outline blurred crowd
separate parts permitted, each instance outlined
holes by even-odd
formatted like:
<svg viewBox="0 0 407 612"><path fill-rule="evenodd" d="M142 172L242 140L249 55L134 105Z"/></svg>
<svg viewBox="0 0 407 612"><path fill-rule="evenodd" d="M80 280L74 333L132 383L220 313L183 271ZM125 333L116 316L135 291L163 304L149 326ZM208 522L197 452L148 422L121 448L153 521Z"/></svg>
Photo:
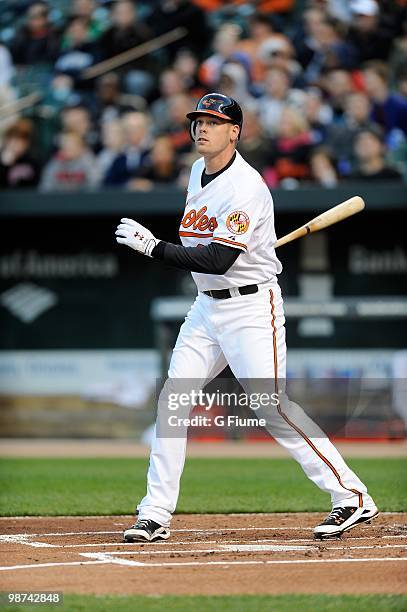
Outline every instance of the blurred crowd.
<svg viewBox="0 0 407 612"><path fill-rule="evenodd" d="M244 110L244 125L238 151L261 173L269 187L296 188L299 184L332 187L347 180L407 180L407 3L401 0L264 0L256 2L205 0L59 0L52 1L0 0L0 189L35 188L45 191L87 190L104 187L146 191L157 185L186 185L191 164L196 158L185 116L205 93L217 91L235 98ZM179 38L160 48L150 48L149 42L181 26ZM139 57L114 65L108 60L143 44Z"/></svg>

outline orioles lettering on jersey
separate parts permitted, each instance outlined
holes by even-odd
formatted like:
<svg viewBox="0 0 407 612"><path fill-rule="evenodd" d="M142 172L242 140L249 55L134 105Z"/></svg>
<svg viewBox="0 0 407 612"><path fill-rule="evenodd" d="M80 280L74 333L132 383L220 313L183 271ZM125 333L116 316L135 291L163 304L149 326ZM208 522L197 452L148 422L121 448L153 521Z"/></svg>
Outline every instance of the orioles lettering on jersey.
<svg viewBox="0 0 407 612"><path fill-rule="evenodd" d="M194 230L203 231L208 230L212 232L218 227L218 224L215 217L209 217L205 214L207 211L207 207L205 206L198 211L194 209L189 210L185 215L181 222L181 227L186 229L190 228Z"/></svg>

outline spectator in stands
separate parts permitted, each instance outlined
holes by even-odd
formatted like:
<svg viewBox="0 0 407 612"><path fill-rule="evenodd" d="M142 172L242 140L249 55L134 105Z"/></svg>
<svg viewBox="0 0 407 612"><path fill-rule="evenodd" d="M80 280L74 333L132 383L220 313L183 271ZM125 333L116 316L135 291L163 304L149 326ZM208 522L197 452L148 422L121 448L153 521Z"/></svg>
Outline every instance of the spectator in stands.
<svg viewBox="0 0 407 612"><path fill-rule="evenodd" d="M57 54L59 45L59 34L49 20L49 14L48 5L42 1L31 4L27 10L26 18L26 22L20 27L10 45L10 49L15 64L19 66L26 66L31 64L44 63L48 64L53 62Z"/></svg>
<svg viewBox="0 0 407 612"><path fill-rule="evenodd" d="M42 176L40 187L41 191L74 191L87 190L96 187L99 181L98 168L93 153L88 149L82 136L78 132L72 131L70 132L65 132L60 135L60 147L56 154L48 163L45 167Z"/></svg>
<svg viewBox="0 0 407 612"><path fill-rule="evenodd" d="M380 11L378 3L374 0L351 0L350 7L353 13L352 19L347 37L347 40L353 44L358 51L358 58L359 62L363 63L369 60L376 59L386 60L389 54L394 33L390 28L380 21Z"/></svg>
<svg viewBox="0 0 407 612"><path fill-rule="evenodd" d="M102 123L101 128L101 133L102 147L97 156L98 173L102 184L103 184L108 171L117 157L123 151L125 142L123 121L119 118L113 118Z"/></svg>
<svg viewBox="0 0 407 612"><path fill-rule="evenodd" d="M296 52L296 57L304 70L306 70L311 61L318 46L317 40L316 38L318 30L326 18L326 13L324 9L316 6L311 6L303 12L301 22L298 24L297 29L293 36L293 42ZM308 80L312 82L313 78L311 74Z"/></svg>
<svg viewBox="0 0 407 612"><path fill-rule="evenodd" d="M265 170L264 175L267 184L272 187L279 183L282 187L297 185L300 180L310 179L310 156L314 143L313 135L309 125L301 112L287 104L283 109L281 113L276 137L272 139L270 154L270 167Z"/></svg>
<svg viewBox="0 0 407 612"><path fill-rule="evenodd" d="M10 87L14 71L12 58L10 52L4 44L0 42L0 89L4 87Z"/></svg>
<svg viewBox="0 0 407 612"><path fill-rule="evenodd" d="M94 121L99 131L101 126L105 123L117 118L135 109L127 103L122 93L120 85L120 78L117 73L111 72L102 76L97 80L95 101L92 105L92 112ZM142 110L144 99L138 99L141 107L136 110ZM131 95L132 102L133 102L136 97Z"/></svg>
<svg viewBox="0 0 407 612"><path fill-rule="evenodd" d="M172 62L178 51L183 48L187 48L200 58L204 56L210 40L210 31L208 27L205 12L188 0L161 0L155 3L155 7L148 19L148 24L156 35L160 35L173 30L178 27L185 28L185 35L179 40L172 43L165 48L169 56Z"/></svg>
<svg viewBox="0 0 407 612"><path fill-rule="evenodd" d="M41 102L42 113L45 120L39 121L37 127L37 138L38 146L41 156L44 161L48 161L52 153L54 153L57 145L57 135L61 129L61 118L63 117L64 109L74 108L80 102L80 98L74 87L74 81L71 76L64 74L56 74L50 81L47 89ZM85 133L87 133L88 125L86 123Z"/></svg>
<svg viewBox="0 0 407 612"><path fill-rule="evenodd" d="M407 65L405 69L403 72L400 72L397 82L396 83L397 91L407 102Z"/></svg>
<svg viewBox="0 0 407 612"><path fill-rule="evenodd" d="M52 117L55 113L59 113L62 109L68 105L75 106L75 102L79 101L79 97L74 90L74 82L72 77L63 73L57 73L52 79L43 99L43 104L52 108Z"/></svg>
<svg viewBox="0 0 407 612"><path fill-rule="evenodd" d="M330 151L325 147L321 146L312 151L310 155L310 162L311 178L317 183L323 187L328 188L332 188L338 186L338 178L334 163Z"/></svg>
<svg viewBox="0 0 407 612"><path fill-rule="evenodd" d="M290 89L290 75L284 70L280 68L272 68L267 72L264 85L265 89L264 93L258 101L258 108L260 117L267 135L273 136L277 133L279 126L281 113L287 103L293 103L297 98L298 90Z"/></svg>
<svg viewBox="0 0 407 612"><path fill-rule="evenodd" d="M397 87L401 79L406 81L407 75L407 18L403 29L405 30L400 38L395 40L392 52L389 58L388 64L390 73L391 74L390 85ZM407 98L407 88L404 94ZM402 91L398 86L398 90L402 93Z"/></svg>
<svg viewBox="0 0 407 612"><path fill-rule="evenodd" d="M69 132L73 131L78 133L83 139L87 146L93 149L96 147L98 140L98 134L94 129L92 124L90 112L88 108L81 104L70 106L68 106L63 109L61 114L62 122L62 132Z"/></svg>
<svg viewBox="0 0 407 612"><path fill-rule="evenodd" d="M201 64L199 75L202 82L211 90L219 81L221 72L224 65L228 62L240 63L250 74L250 59L247 54L239 50L238 44L240 32L240 28L234 24L229 23L225 23L216 32L212 45L214 53Z"/></svg>
<svg viewBox="0 0 407 612"><path fill-rule="evenodd" d="M239 151L246 161L255 168L258 172L262 173L267 164L270 148L270 140L266 136L261 122L256 111L249 109L244 109L244 120L242 132L238 147Z"/></svg>
<svg viewBox="0 0 407 612"><path fill-rule="evenodd" d="M335 23L326 19L317 25L314 32L315 46L312 55L305 72L305 80L309 83L317 83L322 73L327 70L338 69L351 70L357 65L357 50L349 41L345 41Z"/></svg>
<svg viewBox="0 0 407 612"><path fill-rule="evenodd" d="M355 152L353 141L358 131L380 124L384 129L384 141L389 152L400 167L407 161L407 36L403 18L407 12L401 1L383 0L305 0L305 10L292 12L290 19L276 20L275 13L281 3L292 4L292 0L263 0L259 2L204 0L72 0L69 6L65 2L48 18L50 3L40 0L19 0L19 6L28 6L26 23L18 30L10 47L21 65L28 68L17 73L17 82L24 94L27 82L31 89L36 82L43 94L36 134L37 150L46 160L55 149L57 132L78 132L93 151L104 150L99 162L106 171L105 184L126 186L133 178L142 178L151 145L150 134L169 137L179 164L194 156L189 135L189 124L184 115L203 94L218 89L236 98L245 108L247 123L240 144L251 163L267 172L269 185L303 178L299 169L285 173L289 165L301 165L300 158L309 146L304 175L325 184L333 184L331 165L338 177L347 177L352 170ZM187 35L159 52L144 56L94 80L81 81L77 78L85 67L134 47L178 26L187 28ZM144 120L131 120L125 148L121 151L118 120L125 115L143 115L148 103L152 120L141 145L134 126ZM0 104L13 99L13 89L9 85L5 99L3 81L9 82L12 68L6 48L0 44ZM295 108L303 113L306 127L285 134L280 122L284 110L284 122L298 127ZM388 66L376 61L361 66L357 59L383 57ZM58 53L53 79L50 66L34 66L40 62L54 62ZM170 156L164 139L158 143L158 151ZM51 24L55 16L60 20L62 34ZM11 122L0 122L0 134ZM208 24L215 27L213 41ZM259 120L264 133L258 134ZM309 158L316 145L319 149ZM330 152L335 152L335 163Z"/></svg>
<svg viewBox="0 0 407 612"><path fill-rule="evenodd" d="M310 87L306 90L304 99L300 106L312 130L319 133L321 139L324 139L327 130L333 119L333 112L331 106L324 101L322 92L320 88L313 86L315 87Z"/></svg>
<svg viewBox="0 0 407 612"><path fill-rule="evenodd" d="M105 185L114 186L126 186L131 179L139 176L146 163L151 149L150 124L150 119L147 114L139 112L131 112L125 114L122 120L125 137L125 147L123 152L118 154L110 167L107 171L103 182Z"/></svg>
<svg viewBox="0 0 407 612"><path fill-rule="evenodd" d="M326 142L330 149L334 151L338 162L338 167L339 173L343 176L348 175L351 171L352 165L354 162L354 141L360 130L373 128L374 124L370 119L370 101L366 94L362 92L353 92L346 97L345 102L345 111L341 122L331 124L328 128L326 138Z"/></svg>
<svg viewBox="0 0 407 612"><path fill-rule="evenodd" d="M174 147L169 136L158 136L154 142L149 156L144 167L140 173L140 178L133 179L129 184L130 189L136 189L147 190L152 188L155 184L164 185L168 185L177 181L180 171L180 167L177 160Z"/></svg>
<svg viewBox="0 0 407 612"><path fill-rule="evenodd" d="M363 71L364 82L367 93L372 103L372 109L371 116L372 120L382 126L387 137L393 129L401 129L406 136L407 134L407 100L399 94L390 92L388 83L389 79L389 74L388 69L385 63L377 61L372 61L365 64Z"/></svg>
<svg viewBox="0 0 407 612"><path fill-rule="evenodd" d="M407 140L401 132L402 131L395 131L391 140L387 142L388 148L388 156L387 154L388 161L391 165L399 169L403 176L405 182L407 182Z"/></svg>
<svg viewBox="0 0 407 612"><path fill-rule="evenodd" d="M0 42L0 108L14 101L16 95L11 83L14 72L14 69L11 55L7 47ZM15 121L16 117L11 115L8 115L0 119L0 136L7 127Z"/></svg>
<svg viewBox="0 0 407 612"><path fill-rule="evenodd" d="M28 119L19 119L16 123L10 126L5 132L2 146L0 148L0 189L13 188L11 189L34 187L38 184L40 168L31 150L33 135L33 125Z"/></svg>
<svg viewBox="0 0 407 612"><path fill-rule="evenodd" d="M290 76L291 82L294 87L302 87L304 84L301 65L296 61L293 46L287 37L279 36L278 38L274 37L265 41L260 47L257 54L257 61L260 61L263 71L263 79L266 72L271 68L279 68L286 71ZM257 88L260 86L257 83Z"/></svg>
<svg viewBox="0 0 407 612"><path fill-rule="evenodd" d="M354 91L354 87L351 74L347 71L342 69L333 69L326 72L323 76L321 84L327 95L327 100L331 107L334 113L333 120L336 121L341 120L345 109L346 100L350 94Z"/></svg>
<svg viewBox="0 0 407 612"><path fill-rule="evenodd" d="M163 71L159 80L160 96L151 104L151 112L154 128L157 133L163 132L170 128L169 108L170 102L169 102L172 96L183 93L185 89L183 80L181 76L176 70L170 68Z"/></svg>
<svg viewBox="0 0 407 612"><path fill-rule="evenodd" d="M190 152L192 147L192 142L190 136L190 121L186 118L186 114L189 112L193 105L190 97L186 94L181 93L170 97L168 110L169 122L169 126L166 132L170 139L177 155L181 155Z"/></svg>
<svg viewBox="0 0 407 612"><path fill-rule="evenodd" d="M400 172L386 163L385 157L386 151L382 136L377 130L370 129L370 130L365 129L360 131L356 137L354 143L354 148L356 160L356 169L349 178L356 180L392 180L397 181L402 180L402 176Z"/></svg>
<svg viewBox="0 0 407 612"><path fill-rule="evenodd" d="M73 17L65 30L65 39L62 44L62 50L57 59L55 65L56 71L72 76L75 80L80 81L82 72L100 60L100 55L95 42L89 39L87 21L81 17Z"/></svg>
<svg viewBox="0 0 407 612"><path fill-rule="evenodd" d="M275 32L272 20L269 16L262 13L256 13L249 18L249 27L248 36L237 43L237 48L250 58L250 75L254 83L261 83L265 77L266 67L263 61L263 50L265 45L287 40L285 36L279 33Z"/></svg>
<svg viewBox="0 0 407 612"><path fill-rule="evenodd" d="M119 0L112 5L111 16L111 21L112 25L106 30L99 40L99 45L104 58L107 59L122 53L147 41L152 37L151 31L145 24L138 20L136 4L129 0ZM153 77L150 73L153 67L151 57L145 56L127 63L119 70L120 74L124 76L125 86L129 92L135 94L145 97L150 93L154 83Z"/></svg>
<svg viewBox="0 0 407 612"><path fill-rule="evenodd" d="M249 108L254 108L256 105L255 99L250 95L248 88L249 85L247 73L243 66L237 63L228 62L222 68L219 82L215 89L223 94L238 100L240 105Z"/></svg>
<svg viewBox="0 0 407 612"><path fill-rule="evenodd" d="M95 0L74 0L72 7L72 15L80 18L84 20L87 26L87 39L90 41L94 41L98 39L105 29L103 21L95 15L96 4Z"/></svg>
<svg viewBox="0 0 407 612"><path fill-rule="evenodd" d="M102 48L106 58L112 57L140 44L147 41L151 36L151 32L146 25L138 20L136 5L130 0L119 0L113 4L110 15L111 25L105 32L100 40ZM143 67L142 59L138 66Z"/></svg>
<svg viewBox="0 0 407 612"><path fill-rule="evenodd" d="M204 85L200 82L198 74L198 58L193 52L187 49L181 49L177 54L172 68L181 80L183 89L189 93L193 97L197 99L203 96L206 92Z"/></svg>
<svg viewBox="0 0 407 612"><path fill-rule="evenodd" d="M343 0L322 0L322 2L314 2L315 6L319 4L322 7L328 18L335 20L342 26L347 26L350 22L352 18L352 12L349 6L349 1L343 2Z"/></svg>
<svg viewBox="0 0 407 612"><path fill-rule="evenodd" d="M279 38L280 36L275 30L273 22L270 16L260 12L256 12L250 16L247 23L248 25L248 31L246 36L238 42L238 48L250 57L252 63L254 61L259 49L263 42L274 38Z"/></svg>

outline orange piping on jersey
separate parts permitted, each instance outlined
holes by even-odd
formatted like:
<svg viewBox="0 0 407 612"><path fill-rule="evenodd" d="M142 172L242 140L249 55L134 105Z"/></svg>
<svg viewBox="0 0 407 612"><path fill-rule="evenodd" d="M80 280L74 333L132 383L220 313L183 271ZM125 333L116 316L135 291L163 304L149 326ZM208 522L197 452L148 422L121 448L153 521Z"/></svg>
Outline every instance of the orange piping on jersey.
<svg viewBox="0 0 407 612"><path fill-rule="evenodd" d="M316 447L313 443L287 416L282 410L280 404L278 404L277 409L282 418L302 437L318 456L331 470L341 486L345 489L352 492L359 497L359 507L363 507L363 494L357 490L349 488L344 485L338 472L330 462ZM277 332L275 322L274 299L272 288L269 290L270 296L270 300L272 320L273 336L274 366L275 392L278 393L278 371L277 348L277 344L276 340Z"/></svg>
<svg viewBox="0 0 407 612"><path fill-rule="evenodd" d="M215 241L219 241L227 243L232 245L241 247L247 250L247 246L245 244L237 242L223 238L219 237L215 237L214 240Z"/></svg>
<svg viewBox="0 0 407 612"><path fill-rule="evenodd" d="M186 237L191 237L208 238L213 237L213 233L206 234L191 232L179 231L179 236Z"/></svg>

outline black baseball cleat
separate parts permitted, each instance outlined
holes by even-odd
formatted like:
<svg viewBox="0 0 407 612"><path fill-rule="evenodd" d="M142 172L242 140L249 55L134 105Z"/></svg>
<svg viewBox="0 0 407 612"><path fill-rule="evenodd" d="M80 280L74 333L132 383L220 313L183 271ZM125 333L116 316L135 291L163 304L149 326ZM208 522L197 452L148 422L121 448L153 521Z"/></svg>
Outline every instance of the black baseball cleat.
<svg viewBox="0 0 407 612"><path fill-rule="evenodd" d="M373 505L367 508L365 507L335 507L323 522L314 528L314 537L317 539L325 539L333 537L340 537L342 533L351 529L364 522L369 522L379 514L379 512L376 506Z"/></svg>
<svg viewBox="0 0 407 612"><path fill-rule="evenodd" d="M139 520L132 526L124 531L123 537L125 542L135 542L139 541L144 542L150 542L158 540L167 540L170 536L170 532L168 528L164 527L152 520L144 519L146 520Z"/></svg>

